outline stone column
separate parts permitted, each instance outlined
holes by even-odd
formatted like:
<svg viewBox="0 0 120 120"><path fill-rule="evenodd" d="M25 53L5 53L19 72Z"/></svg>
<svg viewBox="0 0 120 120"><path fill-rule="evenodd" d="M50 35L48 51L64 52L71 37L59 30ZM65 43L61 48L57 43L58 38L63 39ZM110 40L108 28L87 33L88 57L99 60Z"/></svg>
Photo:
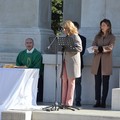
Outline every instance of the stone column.
<svg viewBox="0 0 120 120"><path fill-rule="evenodd" d="M45 52L45 50L49 44L49 40L48 39L49 35L53 34L52 30L51 29L51 0L8 0L0 0L0 51L1 55L5 55L7 56L0 56L0 62L4 62L4 59L8 59L8 61L6 62L15 62L16 56L18 53L20 51L24 49L25 49L24 42L27 37L30 37L34 39L35 43L35 47L42 52ZM12 53L13 56L8 55L8 54Z"/></svg>
<svg viewBox="0 0 120 120"><path fill-rule="evenodd" d="M74 20L78 22L79 23L80 23L81 17L81 0L63 0L63 19L65 20L69 20L69 19L74 21Z"/></svg>
<svg viewBox="0 0 120 120"><path fill-rule="evenodd" d="M44 71L44 87L42 88L44 88L43 92L44 90L43 95L43 102L49 102L53 103L54 102L59 102L60 104L61 100L61 78L60 80L61 68L62 58L61 54L43 54Z"/></svg>

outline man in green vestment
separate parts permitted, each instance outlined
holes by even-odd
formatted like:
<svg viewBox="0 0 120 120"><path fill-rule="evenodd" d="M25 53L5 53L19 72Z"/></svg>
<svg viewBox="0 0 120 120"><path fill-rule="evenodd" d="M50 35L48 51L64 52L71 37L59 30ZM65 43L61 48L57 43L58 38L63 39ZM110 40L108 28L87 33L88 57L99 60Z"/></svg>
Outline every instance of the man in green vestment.
<svg viewBox="0 0 120 120"><path fill-rule="evenodd" d="M38 89L37 102L42 102L43 100L43 77L44 65L42 63L42 56L40 52L35 48L34 47L34 40L31 38L27 38L25 41L25 43L26 49L20 52L17 57L16 62L16 66L19 68L39 68L40 70L40 74L38 82Z"/></svg>
<svg viewBox="0 0 120 120"><path fill-rule="evenodd" d="M25 43L26 49L20 52L17 57L16 61L16 65L18 66L30 68L41 68L42 66L42 56L40 52L36 49L34 47L34 40L31 38L27 38L25 41Z"/></svg>

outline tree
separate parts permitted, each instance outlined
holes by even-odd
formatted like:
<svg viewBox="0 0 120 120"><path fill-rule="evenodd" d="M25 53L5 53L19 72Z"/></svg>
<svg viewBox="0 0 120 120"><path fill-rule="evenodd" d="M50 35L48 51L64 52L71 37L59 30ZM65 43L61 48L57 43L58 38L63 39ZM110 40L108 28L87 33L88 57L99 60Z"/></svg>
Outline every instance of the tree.
<svg viewBox="0 0 120 120"><path fill-rule="evenodd" d="M52 18L51 29L55 32L53 33L57 34L61 28L60 24L63 20L63 0L52 0Z"/></svg>

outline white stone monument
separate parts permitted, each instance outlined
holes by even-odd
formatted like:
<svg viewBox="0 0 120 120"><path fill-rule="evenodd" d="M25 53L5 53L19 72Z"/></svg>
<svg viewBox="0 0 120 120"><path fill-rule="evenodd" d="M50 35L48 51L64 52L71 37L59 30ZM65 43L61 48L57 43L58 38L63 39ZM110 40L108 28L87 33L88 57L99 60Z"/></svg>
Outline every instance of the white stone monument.
<svg viewBox="0 0 120 120"><path fill-rule="evenodd" d="M26 38L30 37L34 39L35 43L35 47L43 53L48 45L49 44L49 40L48 39L51 34L53 34L53 32L51 29L51 0L8 0L2 1L4 0L0 0L0 24L0 63L1 65L5 63L15 63L16 57L18 53L19 52L25 48L24 42Z"/></svg>

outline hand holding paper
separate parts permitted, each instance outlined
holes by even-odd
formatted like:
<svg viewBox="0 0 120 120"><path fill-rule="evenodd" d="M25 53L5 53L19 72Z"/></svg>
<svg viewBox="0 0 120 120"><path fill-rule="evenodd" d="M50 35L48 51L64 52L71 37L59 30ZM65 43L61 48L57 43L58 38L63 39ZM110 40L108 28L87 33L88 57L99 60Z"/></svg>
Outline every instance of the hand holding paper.
<svg viewBox="0 0 120 120"><path fill-rule="evenodd" d="M87 49L89 53L94 53L93 46L89 47Z"/></svg>
<svg viewBox="0 0 120 120"><path fill-rule="evenodd" d="M90 46L92 47L88 47L87 49L89 53L96 53L98 50L98 46Z"/></svg>

